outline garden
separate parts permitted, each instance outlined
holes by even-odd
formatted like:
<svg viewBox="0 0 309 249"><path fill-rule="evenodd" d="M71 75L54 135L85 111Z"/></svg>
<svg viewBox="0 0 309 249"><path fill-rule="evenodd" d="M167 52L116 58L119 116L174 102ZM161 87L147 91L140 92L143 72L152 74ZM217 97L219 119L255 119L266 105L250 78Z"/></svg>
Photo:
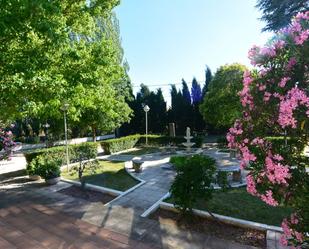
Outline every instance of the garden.
<svg viewBox="0 0 309 249"><path fill-rule="evenodd" d="M118 19L112 9L119 3L115 0L71 3L65 0L57 2L23 1L5 5L0 23L4 42L0 44L1 115L0 120L0 162L6 167L12 167L8 174L0 174L0 197L4 200L0 207L0 247L15 243L10 234L10 228L34 238L36 230L44 238L44 227L25 229L25 222L32 222L31 210L40 217L58 212L67 214L70 226L61 224L45 234L62 237L59 229L81 231L86 222L94 226L84 234L96 234L97 227L102 228L100 238L105 240L112 231L119 233L110 240L120 239L124 248L135 248L129 240L146 241L152 249L155 241L160 241L159 248L185 248L186 244L197 243L197 248L211 245L214 249L220 242L238 247L279 248L283 246L300 249L309 248L309 17L308 6L296 8L296 12L289 10L280 15L274 11L273 1L258 0L258 6L268 24L265 29L276 31L264 47L254 46L248 52L251 68L238 63L222 65L214 74L206 66L204 87L194 77L190 89L184 78L179 87L169 85L171 103L168 108L161 88L153 91L144 83L136 93L129 76L129 69L121 44ZM9 217L22 214L26 220L18 224L20 218ZM275 9L285 9L278 2ZM283 14L285 21L277 22ZM34 8L37 12L28 16Z"/></svg>

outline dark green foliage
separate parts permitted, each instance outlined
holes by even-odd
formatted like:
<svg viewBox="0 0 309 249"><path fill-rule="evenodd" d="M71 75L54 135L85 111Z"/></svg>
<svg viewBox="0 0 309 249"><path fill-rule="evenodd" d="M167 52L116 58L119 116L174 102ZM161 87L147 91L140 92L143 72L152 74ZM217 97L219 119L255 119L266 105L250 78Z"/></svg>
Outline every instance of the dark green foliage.
<svg viewBox="0 0 309 249"><path fill-rule="evenodd" d="M242 107L240 101L238 93L242 88L243 75L246 67L240 64L235 63L235 64L221 66L217 71L214 76L209 85L207 94L204 97L203 102L200 106L200 111L207 125L209 125L212 130L223 131L221 132L227 131L227 129L231 127L235 120L241 116L241 111Z"/></svg>
<svg viewBox="0 0 309 249"><path fill-rule="evenodd" d="M132 96L133 99L127 100L128 104L133 111L133 115L130 122L123 125L120 129L120 134L125 135L137 133L145 133L145 113L143 109L144 105L148 105L150 107L150 111L148 113L148 133L152 134L162 133L166 132L167 128L167 118L166 103L163 96L162 91L160 88L155 91L150 91L147 85L141 84L141 88L136 97Z"/></svg>
<svg viewBox="0 0 309 249"><path fill-rule="evenodd" d="M32 160L30 164L31 172L32 175L38 175L42 177L42 178L46 180L54 178L59 177L61 173L60 169L62 162L61 158L53 157L52 155L44 154L46 155L41 155Z"/></svg>
<svg viewBox="0 0 309 249"><path fill-rule="evenodd" d="M175 158L171 160L174 161L177 174L170 191L176 207L184 214L191 213L194 206L198 200L198 199L202 199L207 202L212 198L213 187L211 185L214 179L213 176L216 170L215 160L209 157L205 156L197 155L193 155L195 156L184 158Z"/></svg>
<svg viewBox="0 0 309 249"><path fill-rule="evenodd" d="M100 143L103 149L105 154L109 154L124 150L126 150L134 147L137 143L141 136L142 135L132 135L128 136L119 138L106 140Z"/></svg>
<svg viewBox="0 0 309 249"><path fill-rule="evenodd" d="M228 144L228 142L225 136L224 137L220 137L217 139L217 143L219 148L226 148Z"/></svg>
<svg viewBox="0 0 309 249"><path fill-rule="evenodd" d="M44 149L39 150L32 152L25 153L25 157L28 165L29 164L33 161L32 160L41 155L45 156L48 155L54 158L61 159L63 164L66 162L65 157L65 146L57 146L59 147L55 147ZM76 145L70 145L69 148L69 158L71 163L73 163L79 161L79 152L84 151L83 153L88 153L94 156L95 159L96 155L94 152L97 148L98 144L96 143L88 142L90 143L84 143Z"/></svg>
<svg viewBox="0 0 309 249"><path fill-rule="evenodd" d="M263 28L263 31L277 31L286 26L290 23L291 18L299 12L304 11L309 9L309 5L308 0L258 0L257 8L262 11L263 14L261 19L268 24Z"/></svg>
<svg viewBox="0 0 309 249"><path fill-rule="evenodd" d="M104 154L109 154L117 152L124 150L130 149L138 145L144 145L146 140L146 136L145 135L135 134L137 135L132 135L114 139L109 139L101 142L101 145L104 150ZM157 135L148 135L148 145L151 146L165 146L171 144L182 146L181 144L185 141L183 137L173 137ZM202 137L197 136L192 139L193 142L195 142L195 147L201 147L203 141Z"/></svg>
<svg viewBox="0 0 309 249"><path fill-rule="evenodd" d="M217 176L216 180L217 184L221 187L223 191L226 191L227 190L229 186L228 179L228 172L224 171L219 171L217 172Z"/></svg>
<svg viewBox="0 0 309 249"><path fill-rule="evenodd" d="M205 83L202 90L202 95L203 99L208 90L209 85L213 77L211 70L208 65L206 65L205 76Z"/></svg>

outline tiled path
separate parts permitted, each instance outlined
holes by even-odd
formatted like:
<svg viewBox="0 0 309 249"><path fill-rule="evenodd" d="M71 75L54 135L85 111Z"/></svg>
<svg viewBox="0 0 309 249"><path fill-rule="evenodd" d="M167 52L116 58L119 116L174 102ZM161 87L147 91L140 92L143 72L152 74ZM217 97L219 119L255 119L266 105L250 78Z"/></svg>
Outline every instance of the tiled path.
<svg viewBox="0 0 309 249"><path fill-rule="evenodd" d="M0 248L18 248L22 249L69 248L100 248L105 249L124 248L141 249L145 248L184 249L254 249L254 247L245 246L230 241L226 241L195 232L187 232L174 225L140 217L139 212L135 213L134 208L119 205L105 206L100 203L90 203L86 201L66 196L54 191L70 186L64 182L52 187L47 187L31 184L27 185L23 184L0 186Z"/></svg>

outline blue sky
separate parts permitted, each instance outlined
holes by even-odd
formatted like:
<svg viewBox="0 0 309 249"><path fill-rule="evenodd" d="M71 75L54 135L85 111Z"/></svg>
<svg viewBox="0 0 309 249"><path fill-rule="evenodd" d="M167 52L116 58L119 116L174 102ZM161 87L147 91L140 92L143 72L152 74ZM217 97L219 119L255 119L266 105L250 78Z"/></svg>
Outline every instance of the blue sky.
<svg viewBox="0 0 309 249"><path fill-rule="evenodd" d="M189 84L194 76L199 81L204 81L204 74L205 64L209 65L213 72L222 64L237 62L248 65L247 52L254 44L263 45L272 34L266 33L261 33L261 28L265 25L258 19L261 14L255 7L256 0L138 0L122 0L120 5L115 10L120 23L120 29L125 56L130 66L129 74L134 86L137 86L143 83L149 86L151 90L158 88L157 85L166 85L172 83L179 83L183 77ZM164 97L169 97L169 86L163 86ZM135 87L134 91L139 90Z"/></svg>

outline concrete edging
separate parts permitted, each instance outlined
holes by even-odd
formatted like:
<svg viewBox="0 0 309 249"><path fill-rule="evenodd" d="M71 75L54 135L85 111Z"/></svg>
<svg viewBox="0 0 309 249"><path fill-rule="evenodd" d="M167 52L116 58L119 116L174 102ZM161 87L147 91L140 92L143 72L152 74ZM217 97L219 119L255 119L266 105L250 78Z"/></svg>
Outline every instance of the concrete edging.
<svg viewBox="0 0 309 249"><path fill-rule="evenodd" d="M124 192L116 190L109 188L103 187L91 184L86 183L85 188L88 189L93 190L104 193L107 193L114 196L118 196L117 197L123 193ZM76 186L81 186L81 183L76 181L71 180L63 178L61 178L61 181L69 183Z"/></svg>
<svg viewBox="0 0 309 249"><path fill-rule="evenodd" d="M125 167L124 165L125 170L131 177L140 182L140 183L127 190L117 197L107 204L110 204L126 195L131 192L138 188L147 182L139 178L134 175L129 171L127 165L132 162L130 161L125 161Z"/></svg>
<svg viewBox="0 0 309 249"><path fill-rule="evenodd" d="M148 216L154 212L159 208L161 203L162 203L164 199L168 198L170 195L169 191L168 193L167 193L162 197L148 209L142 214L141 213L141 217L145 217L144 218Z"/></svg>
<svg viewBox="0 0 309 249"><path fill-rule="evenodd" d="M214 216L220 220L228 224L239 226L245 228L249 228L262 231L272 231L281 232L283 231L281 227L273 226L260 223L256 222L249 221L241 219L231 217L217 214L213 213ZM161 202L159 206L160 208L176 212L180 212L174 207L174 205L169 203L163 202ZM207 212L201 210L195 209L193 209L193 213L199 216L204 217L211 217L211 215Z"/></svg>

